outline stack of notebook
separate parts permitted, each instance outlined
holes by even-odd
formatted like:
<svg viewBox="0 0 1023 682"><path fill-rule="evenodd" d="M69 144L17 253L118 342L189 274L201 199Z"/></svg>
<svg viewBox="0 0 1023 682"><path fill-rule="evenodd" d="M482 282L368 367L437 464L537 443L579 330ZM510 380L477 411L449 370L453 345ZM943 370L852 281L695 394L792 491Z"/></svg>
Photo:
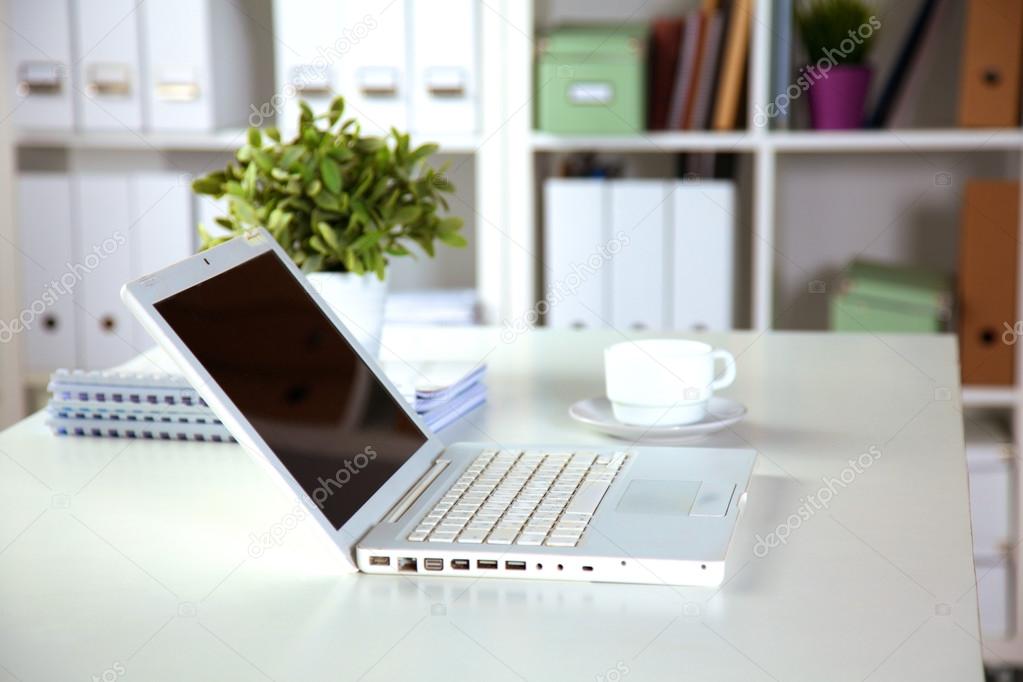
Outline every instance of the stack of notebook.
<svg viewBox="0 0 1023 682"><path fill-rule="evenodd" d="M173 374L106 371L59 370L52 375L48 386L51 396L47 409L47 424L56 435L222 442L234 441L233 437L207 404L182 376ZM438 432L486 401L485 366L456 363L430 363L417 365L402 364L385 367L385 371L430 429Z"/></svg>
<svg viewBox="0 0 1023 682"><path fill-rule="evenodd" d="M438 431L451 424L486 401L485 366L453 362L404 363L390 362L383 365L386 374L432 430Z"/></svg>

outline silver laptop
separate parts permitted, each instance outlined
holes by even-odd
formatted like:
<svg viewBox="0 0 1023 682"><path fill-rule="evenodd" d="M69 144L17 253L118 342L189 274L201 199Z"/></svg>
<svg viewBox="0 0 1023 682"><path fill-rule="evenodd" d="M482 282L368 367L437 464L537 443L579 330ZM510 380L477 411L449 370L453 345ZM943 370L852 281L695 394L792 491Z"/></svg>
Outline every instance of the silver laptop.
<svg viewBox="0 0 1023 682"><path fill-rule="evenodd" d="M745 501L755 457L753 450L632 446L625 442L605 447L506 443L461 443L445 446L426 426L266 231L259 229L124 286L121 297L150 334L175 359L193 385L240 442L300 502L337 551L341 568L372 573L714 585L724 578L726 552Z"/></svg>

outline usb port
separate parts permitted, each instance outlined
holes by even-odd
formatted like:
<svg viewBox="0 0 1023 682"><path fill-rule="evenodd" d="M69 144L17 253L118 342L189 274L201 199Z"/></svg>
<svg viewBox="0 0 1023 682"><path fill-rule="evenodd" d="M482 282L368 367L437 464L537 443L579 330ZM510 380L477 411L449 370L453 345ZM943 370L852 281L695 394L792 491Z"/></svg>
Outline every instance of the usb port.
<svg viewBox="0 0 1023 682"><path fill-rule="evenodd" d="M468 570L470 567L470 561L465 559L458 559L454 560L451 560L451 568L457 570Z"/></svg>
<svg viewBox="0 0 1023 682"><path fill-rule="evenodd" d="M371 566L390 566L390 558L386 556L371 556L369 562Z"/></svg>
<svg viewBox="0 0 1023 682"><path fill-rule="evenodd" d="M477 560L477 569L498 569L498 560Z"/></svg>
<svg viewBox="0 0 1023 682"><path fill-rule="evenodd" d="M515 571L524 571L526 568L526 561L505 561L505 569Z"/></svg>
<svg viewBox="0 0 1023 682"><path fill-rule="evenodd" d="M443 570L443 559L437 558L424 558L424 569L431 571L438 571Z"/></svg>

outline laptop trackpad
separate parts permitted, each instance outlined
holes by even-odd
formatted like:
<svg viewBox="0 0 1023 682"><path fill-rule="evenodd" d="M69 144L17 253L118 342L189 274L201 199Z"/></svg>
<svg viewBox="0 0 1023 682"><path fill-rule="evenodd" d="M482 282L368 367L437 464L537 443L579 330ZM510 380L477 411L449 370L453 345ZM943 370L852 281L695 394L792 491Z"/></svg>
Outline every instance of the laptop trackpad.
<svg viewBox="0 0 1023 682"><path fill-rule="evenodd" d="M638 479L632 481L618 503L616 511L624 513L690 515L706 517L722 517L726 514L736 487L733 483L689 481L655 480Z"/></svg>
<svg viewBox="0 0 1023 682"><path fill-rule="evenodd" d="M673 481L636 479L631 482L622 496L615 510L624 513L689 515L701 487L701 481Z"/></svg>

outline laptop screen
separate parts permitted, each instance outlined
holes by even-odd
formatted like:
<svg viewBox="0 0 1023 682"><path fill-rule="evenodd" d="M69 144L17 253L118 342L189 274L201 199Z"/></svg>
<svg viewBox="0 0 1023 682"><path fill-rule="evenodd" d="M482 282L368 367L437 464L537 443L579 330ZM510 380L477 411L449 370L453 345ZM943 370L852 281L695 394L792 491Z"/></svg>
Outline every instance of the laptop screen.
<svg viewBox="0 0 1023 682"><path fill-rule="evenodd" d="M273 252L268 252L154 304L160 314L336 528L340 528L428 439Z"/></svg>

